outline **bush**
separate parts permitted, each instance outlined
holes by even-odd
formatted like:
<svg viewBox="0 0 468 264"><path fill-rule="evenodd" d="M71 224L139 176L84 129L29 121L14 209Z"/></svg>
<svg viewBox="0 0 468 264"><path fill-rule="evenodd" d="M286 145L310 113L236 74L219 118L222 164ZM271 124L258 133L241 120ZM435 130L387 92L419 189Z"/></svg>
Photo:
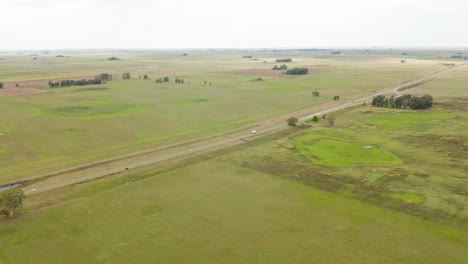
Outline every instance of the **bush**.
<svg viewBox="0 0 468 264"><path fill-rule="evenodd" d="M286 74L291 75L303 75L308 74L308 71L310 71L306 68L294 68L289 70L288 71L287 69Z"/></svg>
<svg viewBox="0 0 468 264"><path fill-rule="evenodd" d="M297 118L293 117L290 117L287 121L287 122L289 126L293 126L293 127L297 126L298 122L299 122Z"/></svg>
<svg viewBox="0 0 468 264"><path fill-rule="evenodd" d="M312 119L313 122L318 122L319 120L319 118L318 117L314 115Z"/></svg>

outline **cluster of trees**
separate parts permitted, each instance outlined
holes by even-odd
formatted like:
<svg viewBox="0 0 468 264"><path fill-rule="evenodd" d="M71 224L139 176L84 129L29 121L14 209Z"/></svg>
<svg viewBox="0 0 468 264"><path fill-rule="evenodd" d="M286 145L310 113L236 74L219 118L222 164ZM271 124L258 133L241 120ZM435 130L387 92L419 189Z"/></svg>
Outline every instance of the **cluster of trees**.
<svg viewBox="0 0 468 264"><path fill-rule="evenodd" d="M0 209L2 213L7 213L8 217L12 218L14 214L14 210L22 205L23 201L25 197L24 193L21 189L13 188L15 189L11 189L4 191L0 192Z"/></svg>
<svg viewBox="0 0 468 264"><path fill-rule="evenodd" d="M130 79L131 77L130 73L123 73L122 75L122 79Z"/></svg>
<svg viewBox="0 0 468 264"><path fill-rule="evenodd" d="M401 63L406 63L406 60L401 60Z"/></svg>
<svg viewBox="0 0 468 264"><path fill-rule="evenodd" d="M102 82L100 79L96 78L95 79L91 79L85 80L87 79L77 80L63 80L55 82L49 81L48 84L50 88L67 87L76 85L79 86L97 84L101 84Z"/></svg>
<svg viewBox="0 0 468 264"><path fill-rule="evenodd" d="M254 56L250 55L245 55L241 58L251 58Z"/></svg>
<svg viewBox="0 0 468 264"><path fill-rule="evenodd" d="M331 54L334 55L341 54L341 51L332 51Z"/></svg>
<svg viewBox="0 0 468 264"><path fill-rule="evenodd" d="M340 96L336 95L334 96L334 100L339 100L340 98Z"/></svg>
<svg viewBox="0 0 468 264"><path fill-rule="evenodd" d="M276 64L272 69L273 70L287 70L288 69L287 65L284 64L278 67Z"/></svg>
<svg viewBox="0 0 468 264"><path fill-rule="evenodd" d="M426 109L432 107L433 99L430 95L416 96L408 94L398 97L393 96L387 97L384 95L379 95L373 98L372 102L372 106L381 107L396 108L401 109L399 108L422 109Z"/></svg>
<svg viewBox="0 0 468 264"><path fill-rule="evenodd" d="M317 97L321 94L316 90L312 92L312 95L315 97Z"/></svg>
<svg viewBox="0 0 468 264"><path fill-rule="evenodd" d="M309 70L306 68L292 68L294 69L290 69L286 71L286 74L291 75L301 75L308 74Z"/></svg>
<svg viewBox="0 0 468 264"><path fill-rule="evenodd" d="M103 74L98 75L96 78L103 81L112 81L113 77L111 74L105 73L101 73Z"/></svg>
<svg viewBox="0 0 468 264"><path fill-rule="evenodd" d="M446 66L454 66L457 64L453 63L444 63L441 65Z"/></svg>
<svg viewBox="0 0 468 264"><path fill-rule="evenodd" d="M108 57L107 60L112 60L110 61L119 60L119 58L114 56L110 57Z"/></svg>
<svg viewBox="0 0 468 264"><path fill-rule="evenodd" d="M175 83L183 84L184 83L184 79L182 79L176 78L175 81Z"/></svg>
<svg viewBox="0 0 468 264"><path fill-rule="evenodd" d="M292 62L292 59L290 58L285 58L283 59L277 59L274 61L279 62Z"/></svg>
<svg viewBox="0 0 468 264"><path fill-rule="evenodd" d="M165 76L167 77L163 77L156 79L156 83L170 82L168 81L170 80L169 77Z"/></svg>
<svg viewBox="0 0 468 264"><path fill-rule="evenodd" d="M4 84L3 82L0 82L0 89L3 88Z"/></svg>

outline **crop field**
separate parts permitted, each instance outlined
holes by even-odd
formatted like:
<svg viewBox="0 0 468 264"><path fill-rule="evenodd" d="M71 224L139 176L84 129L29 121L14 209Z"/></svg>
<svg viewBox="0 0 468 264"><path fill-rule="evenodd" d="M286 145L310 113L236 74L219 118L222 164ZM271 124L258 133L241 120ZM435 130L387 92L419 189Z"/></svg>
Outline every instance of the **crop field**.
<svg viewBox="0 0 468 264"><path fill-rule="evenodd" d="M390 51L364 55L356 52L334 57L327 52L269 51L194 51L185 56L181 56L182 52L170 51L145 51L97 52L56 51L47 53L0 54L0 81L5 82L7 88L0 89L0 111L3 115L0 124L0 183L14 182L23 179L29 179L77 166L187 140L208 136L220 137L226 133L236 131L247 131L261 123L306 108L315 107L333 100L333 96L340 95L342 100L446 68L435 55L429 56L424 53L407 58L408 63L401 65L399 53ZM113 74L116 78L106 84L63 88L48 88L47 80L68 79L99 75L104 72ZM310 74L303 76L289 76L270 69L277 64L275 58L293 57L288 67L309 67ZM169 83L155 83L155 79L166 76L171 78ZM120 79L123 72L131 72L132 80ZM174 78L184 78L185 84L173 83ZM246 59L241 56L251 52L254 59ZM310 94L315 90L320 91L320 97L314 97ZM149 75L150 81L138 77L145 74ZM111 56L119 57L117 61L106 60Z"/></svg>

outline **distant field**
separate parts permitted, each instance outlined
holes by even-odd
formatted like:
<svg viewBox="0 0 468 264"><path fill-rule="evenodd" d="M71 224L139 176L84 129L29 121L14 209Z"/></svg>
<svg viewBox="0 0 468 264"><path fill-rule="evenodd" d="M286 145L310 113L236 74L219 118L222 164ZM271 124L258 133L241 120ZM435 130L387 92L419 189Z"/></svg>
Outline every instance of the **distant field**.
<svg viewBox="0 0 468 264"><path fill-rule="evenodd" d="M48 54L5 54L0 62L0 81L18 83L22 81L40 79L46 82L51 79L98 75L104 72L111 73L120 78L122 72L131 72L133 80L115 80L101 85L89 87L49 88L45 85L39 88L46 89L47 93L9 97L0 96L0 112L5 113L0 124L0 183L10 182L100 160L199 137L224 133L228 131L242 129L248 130L261 122L299 110L332 101L333 96L340 95L342 99L368 91L378 89L444 68L436 58L420 56L408 58L408 63L401 65L399 52L384 52L366 55L354 52L340 56L332 56L327 52L266 52L256 51L253 59L242 59L243 52L195 51L186 57L177 52L142 51L138 52L96 52L82 53L71 51L65 51ZM285 76L270 69L276 64L275 58L293 57L293 63L287 63L289 67L310 67L310 74L305 76ZM170 75L171 83L156 84L153 79ZM185 78L185 84L176 84L172 81L176 78ZM313 90L320 90L320 97L311 97ZM148 74L152 80L137 79L144 74ZM119 61L107 61L110 56L120 57ZM263 81L254 81L258 77L262 77Z"/></svg>
<svg viewBox="0 0 468 264"><path fill-rule="evenodd" d="M468 232L430 222L411 216L374 206L263 173L217 161L212 161L128 185L31 215L0 225L0 259L5 263L218 263L428 263L461 263L468 258Z"/></svg>

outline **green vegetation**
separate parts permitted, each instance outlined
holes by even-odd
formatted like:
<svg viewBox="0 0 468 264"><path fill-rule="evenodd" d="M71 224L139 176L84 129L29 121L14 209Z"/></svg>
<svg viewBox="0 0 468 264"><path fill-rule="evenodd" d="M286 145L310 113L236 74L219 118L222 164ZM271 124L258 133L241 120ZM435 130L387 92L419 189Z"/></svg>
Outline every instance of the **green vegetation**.
<svg viewBox="0 0 468 264"><path fill-rule="evenodd" d="M281 59L276 59L275 62L292 62L292 59L290 58L285 58Z"/></svg>
<svg viewBox="0 0 468 264"><path fill-rule="evenodd" d="M344 141L342 138L327 137L327 136L312 134L306 134L295 138L294 139L294 144L299 154L312 161L314 164L339 167L343 166L358 165L364 164L365 165L384 165L401 164L402 160L388 151L378 146L368 145L365 143L357 143Z"/></svg>
<svg viewBox="0 0 468 264"><path fill-rule="evenodd" d="M257 146L242 152L232 154L226 159L245 167L280 176L322 189L429 219L435 219L445 223L457 225L465 229L468 227L467 178L464 164L468 155L465 142L468 135L468 112L464 109L468 107L466 99L452 99L423 112L382 108L360 107L340 115L340 123L333 128L316 126L310 129L300 132L297 136L284 138L270 143Z"/></svg>
<svg viewBox="0 0 468 264"><path fill-rule="evenodd" d="M297 118L295 117L290 117L287 121L287 123L288 125L293 127L297 126L298 122L299 122Z"/></svg>
<svg viewBox="0 0 468 264"><path fill-rule="evenodd" d="M297 68L290 69L286 71L286 74L289 75L303 75L308 74L309 70L306 68L302 68L304 67L300 68L296 67Z"/></svg>
<svg viewBox="0 0 468 264"><path fill-rule="evenodd" d="M408 94L402 96L396 97L393 95L388 98L384 95L379 95L373 98L372 102L372 106L380 107L399 108L397 109L404 108L402 109L408 108L416 110L420 109L424 109L431 108L433 103L433 99L431 95L415 96Z"/></svg>
<svg viewBox="0 0 468 264"><path fill-rule="evenodd" d="M12 218L14 214L14 210L22 205L24 200L25 196L22 190L20 189L15 188L0 192L0 208L3 210L7 213L9 218Z"/></svg>
<svg viewBox="0 0 468 264"><path fill-rule="evenodd" d="M468 101L465 96L467 71L462 70L412 90L416 96L430 93L435 99L431 108L421 111L403 109L360 106L313 118L314 122L261 137L253 136L245 143L188 158L117 173L100 179L32 195L14 219L0 218L0 263L352 263L459 263L468 258L468 187L466 173L468 126ZM180 51L153 54L149 52L101 54L100 58L116 55L123 58L121 62L96 61L85 55L60 58L60 64L52 53L46 64L13 54L0 64L0 77L14 82L40 75L47 80L72 79L70 72L83 71L79 76L94 76L101 71L120 77L123 72L143 77L72 89L48 89L46 83L40 87L48 93L12 97L0 96L0 112L6 113L0 125L0 180L4 182L32 177L60 169L176 143L186 146L186 142L246 133L265 120L284 124L284 115L309 107L315 108L301 112L315 113L332 105L337 93L345 103L373 90L444 68L434 57L449 55L413 51L411 64L400 64L399 51L357 56L352 50L340 56L331 56L329 50L265 53L259 62L242 59L242 53L192 52L189 58L180 57ZM298 77L275 74L263 62L278 56L292 56L296 58L291 67L307 65L315 74ZM44 180L44 184L73 176L63 173ZM167 76L158 83L145 80L145 76ZM289 118L288 122L297 126L298 118ZM18 70L31 64L28 73ZM42 74L38 69L39 64L46 68Z"/></svg>
<svg viewBox="0 0 468 264"><path fill-rule="evenodd" d="M3 115L0 131L7 132L1 137L0 182L6 183L42 175L68 168L192 139L236 131L250 131L249 126L306 108L315 107L330 100L338 93L343 101L357 94L364 93L444 68L440 63L426 58L403 69L398 60L389 55L373 55L371 62L360 54L328 58L323 58L328 52L295 52L298 62L291 62L291 67L302 65L316 65L313 75L304 75L299 78L289 75L272 76L271 67L262 62L278 56L286 57L291 54L279 52L271 53L266 52L259 61L241 59L242 52L226 53L202 51L194 51L190 57L182 57L179 52L142 52L75 53L65 54L73 56L57 59L53 51L35 62L28 56L12 54L0 61L0 77L2 81L24 85L23 81L44 79L43 85L35 86L48 92L46 93L9 97L0 95L0 111L9 115ZM77 77L98 76L105 73L107 83L76 87L68 89L48 89L47 80L71 79ZM121 81L122 72L135 76L149 76L157 82L135 78ZM114 56L122 59L117 63L95 58L107 58ZM320 90L320 97L312 98L308 96L315 90ZM252 78L263 78L261 82L252 82ZM176 83L172 80L184 80L184 84Z"/></svg>
<svg viewBox="0 0 468 264"><path fill-rule="evenodd" d="M274 70L286 70L288 69L287 65L284 64L279 66L277 65L276 65L271 69Z"/></svg>
<svg viewBox="0 0 468 264"><path fill-rule="evenodd" d="M17 263L135 263L178 263L182 262L197 263L308 263L316 261L322 263L337 263L344 259L352 263L455 263L468 257L466 250L468 243L467 232L374 206L263 173L218 161L212 161L123 186L48 209L0 226L1 260Z"/></svg>

